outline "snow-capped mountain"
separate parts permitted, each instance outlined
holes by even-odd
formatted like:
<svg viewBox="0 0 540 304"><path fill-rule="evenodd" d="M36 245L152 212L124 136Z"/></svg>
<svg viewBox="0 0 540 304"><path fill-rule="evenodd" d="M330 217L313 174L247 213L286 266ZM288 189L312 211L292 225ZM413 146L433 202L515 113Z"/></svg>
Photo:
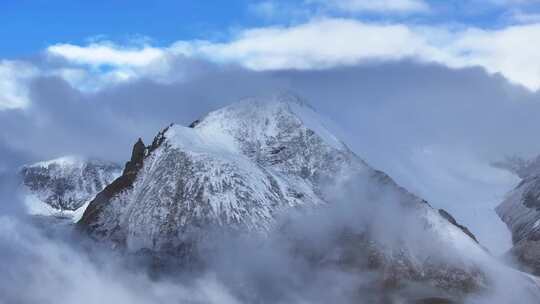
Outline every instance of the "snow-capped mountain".
<svg viewBox="0 0 540 304"><path fill-rule="evenodd" d="M331 125L302 100L290 94L284 94L265 99L248 99L210 113L188 127L172 125L160 132L148 148L140 140L134 147L132 159L127 165L123 176L101 192L90 205L80 223L93 234L101 238L114 239L132 249L145 248L157 249L179 244L186 232L209 225L227 226L242 230L264 231L270 229L277 213L290 207L313 206L330 203L324 189L354 175L362 175L377 181L379 185L397 189L407 202L421 206L428 206L425 202L396 185L390 177L371 168L351 151L329 131Z"/></svg>
<svg viewBox="0 0 540 304"><path fill-rule="evenodd" d="M156 251L181 250L195 242L200 235L212 228L264 234L274 229L279 215L290 210L307 210L332 207L334 201L340 196L341 184L353 184L353 188L364 188L366 197L378 200L387 196L396 204L408 211L421 231L410 232L426 246L408 244L403 240L403 247L386 251L386 246L373 239L365 240L362 234L351 237L344 235L332 250L335 254L324 253L324 262L340 256L339 261L349 260L344 254L373 252L367 259L366 265L374 261L393 278L405 278L429 282L438 288L468 291L484 286L487 280L480 261L491 260L488 253L479 245L473 234L445 211L432 208L428 203L399 186L387 175L370 167L332 134L332 125L301 99L288 93L266 98L250 98L210 113L187 127L173 124L161 131L148 147L140 139L134 146L131 159L126 165L122 175L97 195L87 208L78 226L96 239L110 241L130 251L147 250ZM434 247L438 254L431 254L427 247ZM448 256L446 263L439 260L440 256ZM353 183L362 179L362 185Z"/></svg>
<svg viewBox="0 0 540 304"><path fill-rule="evenodd" d="M86 206L95 196L120 175L121 167L114 163L98 160L88 160L80 157L66 156L25 166L19 171L22 178L26 206L31 214L40 215L50 215L80 218Z"/></svg>
<svg viewBox="0 0 540 304"><path fill-rule="evenodd" d="M520 171L522 180L506 197L504 201L496 208L497 213L506 224L511 232L514 246L510 252L513 257L517 258L521 264L536 274L540 274L540 164L540 158L536 158L535 160L527 162L527 166L522 166Z"/></svg>

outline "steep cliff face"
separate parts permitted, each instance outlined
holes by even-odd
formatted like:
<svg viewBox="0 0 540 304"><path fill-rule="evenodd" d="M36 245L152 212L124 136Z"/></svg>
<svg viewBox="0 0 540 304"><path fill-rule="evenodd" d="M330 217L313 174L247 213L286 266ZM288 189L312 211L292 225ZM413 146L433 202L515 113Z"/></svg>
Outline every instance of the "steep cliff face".
<svg viewBox="0 0 540 304"><path fill-rule="evenodd" d="M25 200L30 212L45 215L63 215L68 216L85 205L91 200L110 183L120 175L120 167L114 163L97 160L88 160L81 158L69 156L25 166L21 169L20 173L23 183L23 189L25 193Z"/></svg>

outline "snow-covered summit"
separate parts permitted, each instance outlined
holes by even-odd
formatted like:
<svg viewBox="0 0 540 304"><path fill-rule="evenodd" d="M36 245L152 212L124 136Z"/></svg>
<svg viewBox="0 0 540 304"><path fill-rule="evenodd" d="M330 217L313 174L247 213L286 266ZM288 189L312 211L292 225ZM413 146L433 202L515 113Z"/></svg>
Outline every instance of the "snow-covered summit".
<svg viewBox="0 0 540 304"><path fill-rule="evenodd" d="M342 150L346 149L345 145L331 133L332 123L320 115L305 101L290 93L282 93L266 98L254 97L244 99L238 102L210 113L192 125L200 135L211 141L218 141L223 146L242 151L249 150L249 146L256 146L262 148L268 148L272 138L277 139L289 136L293 132L298 132L302 129L309 129L319 136L325 143L337 149Z"/></svg>

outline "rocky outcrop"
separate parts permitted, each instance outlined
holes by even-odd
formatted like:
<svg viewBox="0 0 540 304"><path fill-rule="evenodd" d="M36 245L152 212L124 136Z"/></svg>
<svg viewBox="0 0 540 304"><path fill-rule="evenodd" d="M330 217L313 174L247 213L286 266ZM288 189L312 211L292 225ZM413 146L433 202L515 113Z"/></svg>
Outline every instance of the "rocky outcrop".
<svg viewBox="0 0 540 304"><path fill-rule="evenodd" d="M496 212L509 228L512 234L512 239L514 246L509 253L513 257L520 263L522 268L536 274L540 274L540 254L538 253L540 237L540 170L538 172L524 176L523 180L508 194L503 202L496 208Z"/></svg>
<svg viewBox="0 0 540 304"><path fill-rule="evenodd" d="M440 210L438 211L441 216L447 220L453 225L457 227L464 233L467 235L477 243L479 243L477 239L473 233L466 227L458 223L453 216L446 211L442 209L438 209Z"/></svg>
<svg viewBox="0 0 540 304"><path fill-rule="evenodd" d="M133 185L140 171L144 164L144 159L153 151L159 147L164 139L164 134L168 128L166 128L157 135L150 146L146 147L142 139L140 137L133 146L130 160L125 165L122 174L115 180L106 187L93 199L84 213L79 223L79 227L83 227L86 229L91 229L93 221L96 221L96 217L107 203L111 199L125 191L133 188Z"/></svg>

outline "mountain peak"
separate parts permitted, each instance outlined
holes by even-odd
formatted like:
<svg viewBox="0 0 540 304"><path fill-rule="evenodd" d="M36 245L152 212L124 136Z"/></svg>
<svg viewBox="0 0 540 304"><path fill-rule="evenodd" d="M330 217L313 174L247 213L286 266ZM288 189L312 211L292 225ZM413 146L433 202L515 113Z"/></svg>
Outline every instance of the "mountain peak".
<svg viewBox="0 0 540 304"><path fill-rule="evenodd" d="M219 144L235 151L246 147L246 145L264 147L277 138L284 138L292 132L309 131L327 145L340 150L346 150L345 145L330 131L335 128L332 122L318 114L313 107L301 98L291 92L282 92L268 96L250 97L209 113L205 116L191 124L188 128L196 130L181 130L181 126L175 126L166 137L173 138L172 134L179 135L179 140L175 140L176 144L186 139L188 143L203 142L219 142Z"/></svg>
<svg viewBox="0 0 540 304"><path fill-rule="evenodd" d="M278 94L271 97L249 98L212 112L188 127L172 125L161 131L150 146L145 148L143 160L133 173L127 172L106 188L93 200L79 223L81 227L97 238L110 240L123 245L132 250L147 248L158 251L170 247L184 246L186 239L210 227L216 226L245 231L267 231L272 228L278 214L289 208L328 205L333 199L327 190L354 176L365 178L380 191L385 188L411 205L418 206L437 218L443 218L421 200L395 184L390 177L371 168L335 137L326 126L330 124L301 99L292 94ZM445 219L440 225L450 225L450 229L459 229Z"/></svg>
<svg viewBox="0 0 540 304"><path fill-rule="evenodd" d="M144 247L158 249L171 243L178 244L178 231L197 229L202 225L214 225L235 227L252 231L268 230L277 212L288 207L326 204L322 188L342 171L353 168L358 172L366 172L368 167L327 130L325 120L296 95L280 93L272 96L245 99L210 113L189 127L171 125L160 132L150 146L144 148L144 155L141 160L143 142L136 142L134 149L137 160L137 170L125 170L123 175L97 195L86 211L80 223L94 235L117 240L133 249Z"/></svg>

